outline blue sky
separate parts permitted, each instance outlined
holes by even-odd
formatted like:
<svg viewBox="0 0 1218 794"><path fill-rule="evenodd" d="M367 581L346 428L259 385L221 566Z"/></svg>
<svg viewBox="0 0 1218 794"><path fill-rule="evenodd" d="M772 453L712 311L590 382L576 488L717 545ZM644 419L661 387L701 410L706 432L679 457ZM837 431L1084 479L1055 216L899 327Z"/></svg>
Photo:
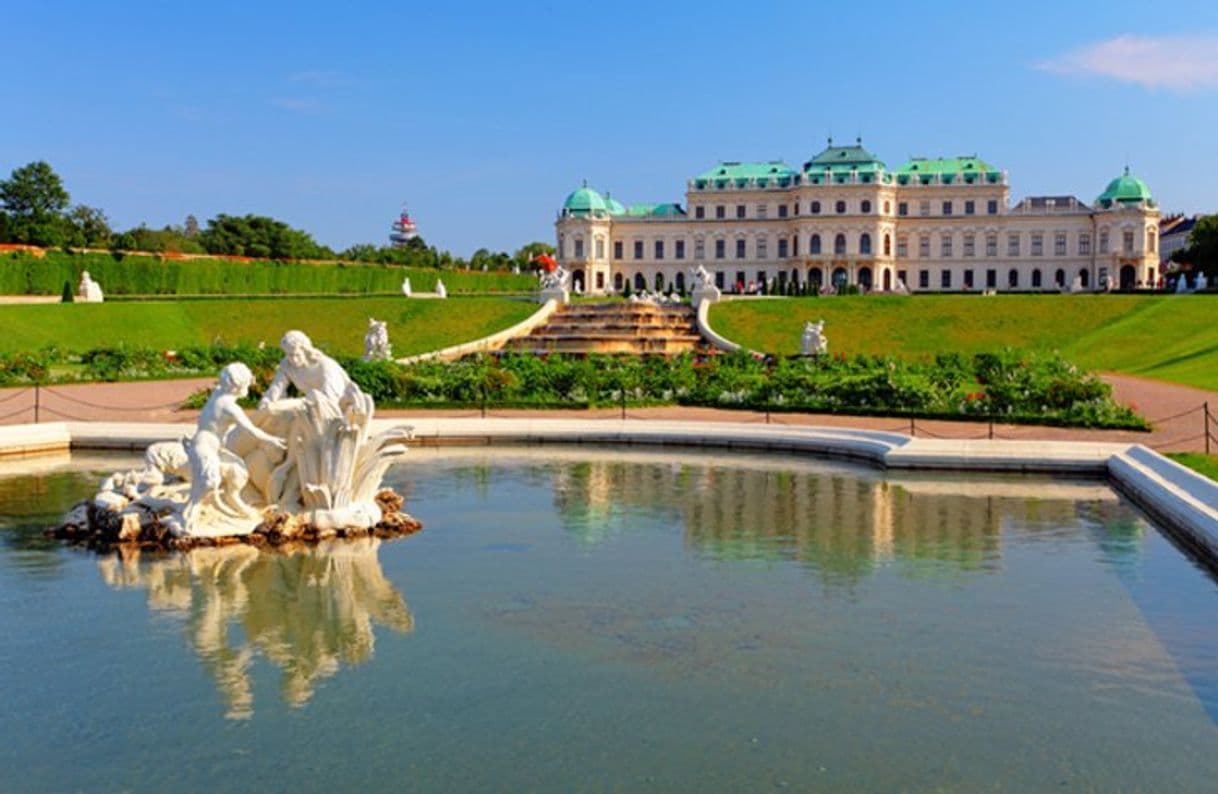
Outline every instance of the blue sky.
<svg viewBox="0 0 1218 794"><path fill-rule="evenodd" d="M1169 212L1218 210L1218 5L1208 2L917 3L703 2L334 3L10 2L3 10L5 78L0 84L0 174L34 159L46 159L62 174L75 201L103 207L116 227L178 223L190 212L203 220L219 212L269 214L309 230L329 246L383 241L399 204L407 201L427 241L466 256L479 247L511 250L531 239L551 240L554 212L582 179L624 201L683 201L684 180L721 160L783 159L796 166L820 150L829 134L847 141L857 136L894 169L909 155L978 154L1011 174L1013 199L1031 193L1074 193L1089 202L1127 161Z"/></svg>

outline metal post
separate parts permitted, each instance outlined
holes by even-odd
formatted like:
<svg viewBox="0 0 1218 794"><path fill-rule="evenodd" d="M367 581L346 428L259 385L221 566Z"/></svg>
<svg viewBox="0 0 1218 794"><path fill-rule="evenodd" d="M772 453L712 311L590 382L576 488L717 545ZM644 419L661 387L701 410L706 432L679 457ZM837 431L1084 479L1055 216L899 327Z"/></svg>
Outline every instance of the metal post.
<svg viewBox="0 0 1218 794"><path fill-rule="evenodd" d="M626 408L627 404L626 391L624 385L624 383L620 389L621 399L621 419L624 421L626 418Z"/></svg>
<svg viewBox="0 0 1218 794"><path fill-rule="evenodd" d="M989 416L988 435L989 439L993 440L994 436L994 424L993 415Z"/></svg>
<svg viewBox="0 0 1218 794"><path fill-rule="evenodd" d="M770 425L771 421L770 410L768 403L767 403L765 411L765 423Z"/></svg>
<svg viewBox="0 0 1218 794"><path fill-rule="evenodd" d="M910 437L916 437L915 417L911 416L910 419Z"/></svg>
<svg viewBox="0 0 1218 794"><path fill-rule="evenodd" d="M39 424L40 416L40 386L36 382L35 387L34 422Z"/></svg>
<svg viewBox="0 0 1218 794"><path fill-rule="evenodd" d="M1203 405L1205 437L1205 452L1207 455L1211 454L1210 416L1208 400Z"/></svg>

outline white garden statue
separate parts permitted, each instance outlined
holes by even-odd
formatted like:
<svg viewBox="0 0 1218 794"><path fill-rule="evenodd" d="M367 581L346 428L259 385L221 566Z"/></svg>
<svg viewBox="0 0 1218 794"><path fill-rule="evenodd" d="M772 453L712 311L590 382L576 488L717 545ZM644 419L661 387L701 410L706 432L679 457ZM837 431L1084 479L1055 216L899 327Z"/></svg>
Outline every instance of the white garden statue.
<svg viewBox="0 0 1218 794"><path fill-rule="evenodd" d="M386 321L379 321L373 318L369 318L369 323L364 339L364 350L363 361L369 361L388 360L392 359L392 350L389 338Z"/></svg>
<svg viewBox="0 0 1218 794"><path fill-rule="evenodd" d="M571 273L560 264L552 271L543 271L539 274L540 296L540 302L545 303L551 300L555 300L562 305L569 302L571 279Z"/></svg>
<svg viewBox="0 0 1218 794"><path fill-rule="evenodd" d="M690 269L692 285L691 292L691 304L696 310L702 302L713 303L720 301L721 294L711 275L701 263Z"/></svg>
<svg viewBox="0 0 1218 794"><path fill-rule="evenodd" d="M827 354L827 339L823 332L825 322L821 320L815 323L806 321L801 339L801 355L806 356L817 356Z"/></svg>
<svg viewBox="0 0 1218 794"><path fill-rule="evenodd" d="M438 278L437 279L435 290L435 294L441 299L447 299L447 290L442 280Z"/></svg>
<svg viewBox="0 0 1218 794"><path fill-rule="evenodd" d="M103 293L100 285L92 279L90 274L87 270L82 272L78 288L78 300L82 302L95 303L100 303L104 301Z"/></svg>
<svg viewBox="0 0 1218 794"><path fill-rule="evenodd" d="M406 297L412 297L412 287L410 278L408 276L404 278L401 286L401 290L402 294Z"/></svg>
<svg viewBox="0 0 1218 794"><path fill-rule="evenodd" d="M412 428L399 425L372 436L373 402L332 358L315 348L305 333L290 330L282 339L283 358L258 408L248 414L240 406L255 378L241 362L225 366L198 419L195 434L178 442L162 442L147 449L145 469L113 475L104 481L95 499L70 511L57 536L106 543L129 541L189 544L203 539L244 539L256 532L269 543L295 538L322 539L339 534L368 534L373 528L419 526L398 510L402 498L380 488L385 471L405 454ZM300 396L286 397L290 385Z"/></svg>
<svg viewBox="0 0 1218 794"><path fill-rule="evenodd" d="M1080 293L1084 291L1084 288L1081 274L1077 274L1071 282L1070 291L1072 293Z"/></svg>

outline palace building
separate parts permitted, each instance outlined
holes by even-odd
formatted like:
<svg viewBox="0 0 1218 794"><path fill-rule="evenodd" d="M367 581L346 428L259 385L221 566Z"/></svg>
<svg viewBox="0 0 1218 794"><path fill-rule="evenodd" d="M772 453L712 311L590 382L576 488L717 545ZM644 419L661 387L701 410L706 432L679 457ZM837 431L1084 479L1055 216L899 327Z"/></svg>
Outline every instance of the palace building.
<svg viewBox="0 0 1218 794"><path fill-rule="evenodd" d="M978 291L990 289L1009 291L1154 287L1159 279L1158 231L1160 212L1145 183L1125 170L1090 205L1069 195L1031 196L1011 205L1007 174L975 156L910 160L893 171L861 145L835 146L830 145L797 170L782 162L724 162L688 181L684 203L624 204L585 185L567 196L556 222L558 261L571 272L574 289L598 293L686 288L689 267L702 264L725 291L747 290L762 285L785 292L787 285L856 285L870 291Z"/></svg>

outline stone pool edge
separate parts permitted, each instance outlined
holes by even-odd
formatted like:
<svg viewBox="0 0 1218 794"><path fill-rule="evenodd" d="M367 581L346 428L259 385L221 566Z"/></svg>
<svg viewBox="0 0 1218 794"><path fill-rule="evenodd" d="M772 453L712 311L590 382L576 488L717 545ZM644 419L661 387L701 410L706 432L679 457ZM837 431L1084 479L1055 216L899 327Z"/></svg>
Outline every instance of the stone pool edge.
<svg viewBox="0 0 1218 794"><path fill-rule="evenodd" d="M1054 441L961 440L914 438L897 433L840 428L641 420L598 420L507 418L419 418L376 420L374 429L412 423L418 446L529 444L641 445L716 448L817 455L863 461L883 469L1033 473L1101 477L1152 516L1211 569L1218 570L1218 484L1139 444ZM193 425L95 422L0 426L0 459L79 450L140 450L157 441L176 439L193 431Z"/></svg>

